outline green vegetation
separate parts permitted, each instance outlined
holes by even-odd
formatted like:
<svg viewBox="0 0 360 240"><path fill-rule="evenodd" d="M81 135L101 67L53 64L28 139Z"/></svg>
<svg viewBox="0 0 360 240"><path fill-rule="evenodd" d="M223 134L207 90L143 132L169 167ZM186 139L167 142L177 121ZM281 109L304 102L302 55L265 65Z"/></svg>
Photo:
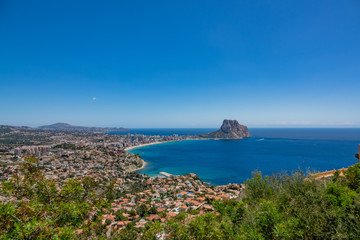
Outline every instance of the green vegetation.
<svg viewBox="0 0 360 240"><path fill-rule="evenodd" d="M15 198L17 201L0 202L0 239L71 239L76 237L74 230L79 229L84 229L83 237L90 236L99 234L103 234L104 227L100 222L101 209L109 204L94 194L95 181L91 178L84 178L83 180L69 179L59 190L54 181L46 179L44 175L36 166L36 158L28 158L26 163L21 169L21 175L15 174L10 180L2 182L2 191L8 196Z"/></svg>
<svg viewBox="0 0 360 240"><path fill-rule="evenodd" d="M199 211L195 210L188 213L182 213L162 224L158 221L146 224L144 228L136 228L134 223L128 224L121 232L111 232L111 239L156 239L156 237L167 235L171 239L200 239L204 240L223 239L359 239L360 233L360 164L356 164L346 170L342 176L338 171L330 180L316 180L305 176L302 172L298 171L291 175L283 174L265 177L259 172L255 172L252 178L245 182L244 197L240 200L224 200L218 201L207 199L215 208L215 212L198 215ZM0 239L105 239L106 227L112 222L107 219L103 225L101 219L102 212L110 208L110 204L116 194L114 190L114 183L110 182L98 196L95 191L96 184L92 178L85 178L81 180L70 179L58 188L53 181L45 178L42 172L36 168L36 159L29 157L27 162L22 168L22 175L16 175L11 179L2 183L2 190L8 197L13 197L16 201L0 202ZM143 217L158 213L154 207L148 209L144 203L135 210L128 212L130 217L138 214ZM127 220L122 211L116 211L116 220ZM78 228L82 230L81 234L74 233Z"/></svg>
<svg viewBox="0 0 360 240"><path fill-rule="evenodd" d="M260 172L255 172L253 178L246 182L245 195L242 201L234 200L212 201L217 213L207 213L197 217L190 222L184 221L184 217L179 216L170 221L163 228L170 233L171 239L302 239L360 239L360 163L348 169L343 176L338 175L327 181L321 181L308 178L301 172L296 172L292 175L280 175L269 177L263 177Z"/></svg>
<svg viewBox="0 0 360 240"><path fill-rule="evenodd" d="M19 130L21 131L15 131L14 127L0 126L0 145L6 146L7 148L11 148L19 146L40 145L47 144L52 141L51 140L48 135L46 136L42 135L41 132L32 130L24 129Z"/></svg>
<svg viewBox="0 0 360 240"><path fill-rule="evenodd" d="M348 168L343 177L338 173L331 180L323 181L306 178L302 172L296 172L292 175L278 175L270 177L263 177L260 172L255 172L253 178L246 181L245 196L242 201L232 200L212 201L217 213L207 213L197 217L191 221L187 221L188 217L185 213L180 214L175 218L167 222L161 229L170 234L170 239L282 239L359 239L360 233L360 163ZM150 227L148 231L153 231Z"/></svg>
<svg viewBox="0 0 360 240"><path fill-rule="evenodd" d="M5 126L0 126L0 134L9 133L12 131L11 127Z"/></svg>

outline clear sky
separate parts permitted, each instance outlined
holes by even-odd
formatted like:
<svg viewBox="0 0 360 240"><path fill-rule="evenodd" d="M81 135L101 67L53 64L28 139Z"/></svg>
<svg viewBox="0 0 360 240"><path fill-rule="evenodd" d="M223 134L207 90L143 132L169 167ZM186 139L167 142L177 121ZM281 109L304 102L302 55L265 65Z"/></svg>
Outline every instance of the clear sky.
<svg viewBox="0 0 360 240"><path fill-rule="evenodd" d="M88 126L161 127L218 127L224 118L235 119L251 127L285 126L312 127L360 127L360 1L352 0L246 1L195 1L73 1L62 0L56 1L0 0L0 124L35 126L59 122Z"/></svg>

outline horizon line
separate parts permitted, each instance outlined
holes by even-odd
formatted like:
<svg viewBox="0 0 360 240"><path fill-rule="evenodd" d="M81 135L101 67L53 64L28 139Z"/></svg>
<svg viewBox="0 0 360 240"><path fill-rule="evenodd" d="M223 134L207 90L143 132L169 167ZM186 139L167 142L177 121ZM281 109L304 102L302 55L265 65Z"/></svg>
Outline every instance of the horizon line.
<svg viewBox="0 0 360 240"><path fill-rule="evenodd" d="M267 125L259 124L249 124L244 126L246 126L249 128L360 128L360 124L304 124L271 124ZM221 127L219 125L215 126L200 126L196 127L192 126L174 127L152 127L146 126L142 127L138 126L131 127L123 126L94 125L84 124L85 125L79 124L71 124L69 125L80 127L88 127L111 128L117 128L138 129L192 129L207 128L211 128L216 129ZM5 124L1 123L0 126L26 127L37 128L41 126L51 125L55 123L42 125L36 124Z"/></svg>

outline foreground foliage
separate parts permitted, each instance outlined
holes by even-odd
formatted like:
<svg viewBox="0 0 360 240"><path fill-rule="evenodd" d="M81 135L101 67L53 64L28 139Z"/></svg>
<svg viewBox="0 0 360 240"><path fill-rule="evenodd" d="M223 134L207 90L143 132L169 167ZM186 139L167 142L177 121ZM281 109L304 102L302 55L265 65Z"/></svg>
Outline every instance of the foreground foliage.
<svg viewBox="0 0 360 240"><path fill-rule="evenodd" d="M27 163L22 166L19 174L15 174L11 179L2 183L2 190L7 196L12 197L12 201L0 202L0 238L3 239L71 239L76 237L74 230L79 229L83 229L88 236L103 233L103 227L99 220L99 215L101 215L101 211L96 211L109 204L97 196L94 191L95 183L93 179L88 177L81 180L69 179L59 190L53 180L46 179L43 173L36 166L37 161L33 158L28 158Z"/></svg>
<svg viewBox="0 0 360 240"><path fill-rule="evenodd" d="M317 180L308 178L301 172L296 172L292 175L284 174L263 177L260 172L255 172L252 178L245 183L244 197L240 200L224 200L211 202L215 208L215 213L207 213L197 216L182 213L164 223L156 222L148 225L143 229L136 229L132 223L119 232L113 232L108 236L112 239L156 239L160 237L183 240L190 239L330 239L360 239L360 163L348 168L342 176L338 171L332 179L324 180ZM13 200L0 203L0 239L106 239L106 226L100 223L102 211L109 208L114 196L112 183L105 187L103 192L96 194L95 190L96 184L92 178L85 178L81 180L70 179L61 186L57 186L53 180L46 179L43 173L37 168L36 159L31 159L22 167L20 172L7 181L2 183L2 191Z"/></svg>
<svg viewBox="0 0 360 240"><path fill-rule="evenodd" d="M161 229L148 229L146 233L153 236L162 232L169 234L169 238L182 240L191 239L298 239L360 239L360 163L348 169L341 177L338 171L333 178L325 181L308 178L301 172L296 172L292 175L282 174L270 177L263 177L260 172L255 172L253 178L246 182L245 196L241 201L233 200L213 201L217 213L208 213L195 218L191 222L186 221L187 217L181 214L171 220Z"/></svg>

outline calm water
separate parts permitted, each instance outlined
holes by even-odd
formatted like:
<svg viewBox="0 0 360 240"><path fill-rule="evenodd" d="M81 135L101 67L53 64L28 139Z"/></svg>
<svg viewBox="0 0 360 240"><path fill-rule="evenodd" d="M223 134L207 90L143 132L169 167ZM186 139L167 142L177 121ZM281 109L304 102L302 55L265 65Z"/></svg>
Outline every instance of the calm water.
<svg viewBox="0 0 360 240"><path fill-rule="evenodd" d="M358 150L360 142L360 129L250 129L253 138L241 140L191 140L153 145L135 149L130 152L137 153L149 164L140 172L155 176L162 171L174 174L195 173L202 179L207 182L218 185L230 183L241 183L251 176L252 171L259 170L268 175L285 170L293 171L298 169L307 170L307 169L320 171L346 167L356 162L354 155ZM187 132L207 133L209 129L177 129L173 130L167 129L168 134L191 135ZM156 133L157 129L152 129L151 134ZM139 131L136 133L147 134ZM160 132L165 130L161 128Z"/></svg>
<svg viewBox="0 0 360 240"><path fill-rule="evenodd" d="M212 128L161 128L157 129L151 128L139 128L135 129L130 129L130 131L123 131L119 132L115 131L116 132L111 132L108 134L117 134L126 135L127 133L134 134L154 135L169 136L176 134L184 136L189 135L198 135L208 133L216 130L218 129Z"/></svg>

